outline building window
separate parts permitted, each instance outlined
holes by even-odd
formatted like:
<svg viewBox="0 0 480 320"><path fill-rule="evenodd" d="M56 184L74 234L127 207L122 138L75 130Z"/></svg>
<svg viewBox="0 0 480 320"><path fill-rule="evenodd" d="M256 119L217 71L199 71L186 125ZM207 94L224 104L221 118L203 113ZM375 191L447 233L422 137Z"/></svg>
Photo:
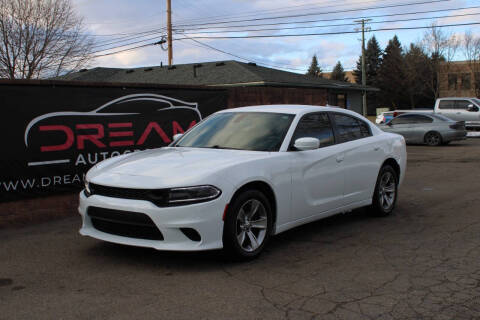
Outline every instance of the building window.
<svg viewBox="0 0 480 320"><path fill-rule="evenodd" d="M457 74L453 73L449 74L448 75L448 89L451 90L457 90Z"/></svg>
<svg viewBox="0 0 480 320"><path fill-rule="evenodd" d="M464 73L461 75L461 79L462 83L461 85L463 90L470 90L471 88L471 74L469 73Z"/></svg>

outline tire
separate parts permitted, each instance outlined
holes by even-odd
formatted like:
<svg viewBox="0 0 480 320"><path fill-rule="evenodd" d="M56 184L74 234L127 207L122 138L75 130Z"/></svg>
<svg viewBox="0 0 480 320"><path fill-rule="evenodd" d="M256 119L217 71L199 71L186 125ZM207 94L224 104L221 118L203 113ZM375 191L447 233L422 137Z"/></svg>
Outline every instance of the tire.
<svg viewBox="0 0 480 320"><path fill-rule="evenodd" d="M432 131L426 134L424 138L425 143L430 146L438 146L442 144L442 139L441 135L438 132Z"/></svg>
<svg viewBox="0 0 480 320"><path fill-rule="evenodd" d="M374 194L372 200L372 204L369 209L371 213L375 216L387 216L394 210L398 194L398 177L396 171L389 165L384 165L380 170L376 183Z"/></svg>
<svg viewBox="0 0 480 320"><path fill-rule="evenodd" d="M261 192L257 190L246 190L234 198L230 204L225 218L223 234L223 240L224 252L228 258L238 261L243 261L252 259L258 257L269 240L273 223L273 216L271 206L266 196ZM252 223L256 220L256 224Z"/></svg>

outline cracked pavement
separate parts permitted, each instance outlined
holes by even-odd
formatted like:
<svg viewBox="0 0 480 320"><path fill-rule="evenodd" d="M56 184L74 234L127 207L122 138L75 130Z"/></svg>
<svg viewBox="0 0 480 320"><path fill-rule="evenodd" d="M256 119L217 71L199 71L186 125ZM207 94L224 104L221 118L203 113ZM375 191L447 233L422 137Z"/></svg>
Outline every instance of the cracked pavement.
<svg viewBox="0 0 480 320"><path fill-rule="evenodd" d="M413 319L480 319L480 166L480 139L469 140L441 147L409 146L407 174L393 215L383 218L370 217L364 209L312 223L274 237L260 258L247 263L226 262L218 252L194 253L172 253L108 244L78 235L79 216L21 229L0 230L0 319L73 319L77 318L100 319Z"/></svg>

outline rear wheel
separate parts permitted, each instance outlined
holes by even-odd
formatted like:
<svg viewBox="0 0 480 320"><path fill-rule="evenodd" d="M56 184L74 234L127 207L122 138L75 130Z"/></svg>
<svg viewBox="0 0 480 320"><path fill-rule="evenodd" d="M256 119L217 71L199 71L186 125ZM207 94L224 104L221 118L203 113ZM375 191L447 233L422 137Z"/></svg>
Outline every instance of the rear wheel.
<svg viewBox="0 0 480 320"><path fill-rule="evenodd" d="M398 179L396 171L389 165L384 165L381 169L377 179L376 185L372 202L370 209L372 213L377 216L385 216L390 214L394 209L396 203L398 190Z"/></svg>
<svg viewBox="0 0 480 320"><path fill-rule="evenodd" d="M431 131L433 132L429 132L426 134L424 139L426 144L430 146L437 146L442 144L442 139L441 135L437 132Z"/></svg>
<svg viewBox="0 0 480 320"><path fill-rule="evenodd" d="M262 251L270 236L272 225L272 211L268 200L263 193L257 190L247 190L236 197L231 203L225 219L223 238L224 252L231 258L238 260L247 260L257 257Z"/></svg>

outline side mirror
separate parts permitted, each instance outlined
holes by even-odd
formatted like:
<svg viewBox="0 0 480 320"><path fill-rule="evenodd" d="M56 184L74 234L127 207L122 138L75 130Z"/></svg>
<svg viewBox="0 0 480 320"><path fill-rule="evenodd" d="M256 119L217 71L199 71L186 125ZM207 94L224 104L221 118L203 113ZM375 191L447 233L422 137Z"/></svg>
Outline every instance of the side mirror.
<svg viewBox="0 0 480 320"><path fill-rule="evenodd" d="M297 150L304 151L318 149L320 146L320 140L316 138L308 137L304 137L306 138L300 138L296 140L295 139L294 146Z"/></svg>
<svg viewBox="0 0 480 320"><path fill-rule="evenodd" d="M183 135L184 134L177 134L173 136L173 140L174 142L181 138Z"/></svg>
<svg viewBox="0 0 480 320"><path fill-rule="evenodd" d="M479 111L479 108L476 106L472 104L469 104L467 107L467 111L471 112L475 112Z"/></svg>

